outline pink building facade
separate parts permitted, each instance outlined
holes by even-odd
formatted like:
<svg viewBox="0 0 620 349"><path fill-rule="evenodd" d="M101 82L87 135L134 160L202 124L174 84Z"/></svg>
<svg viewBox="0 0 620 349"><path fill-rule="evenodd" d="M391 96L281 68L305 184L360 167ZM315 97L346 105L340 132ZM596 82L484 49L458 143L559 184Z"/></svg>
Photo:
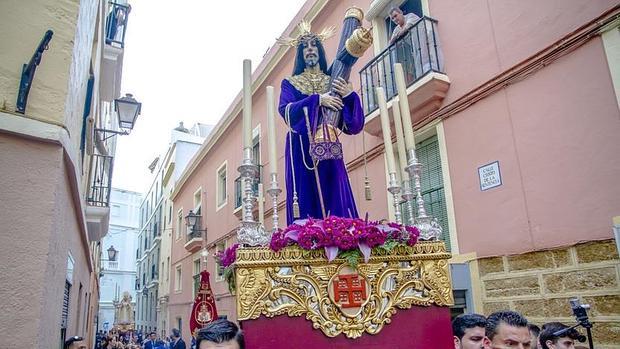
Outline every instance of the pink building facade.
<svg viewBox="0 0 620 349"><path fill-rule="evenodd" d="M442 224L445 239L453 254L452 267L456 304L453 311L488 313L500 309L516 309L538 324L554 320L573 323L568 299L577 295L594 306L591 314L596 321L594 340L602 349L620 346L620 314L614 305L620 304L619 260L612 232L612 217L620 215L620 170L619 49L618 22L614 19L620 11L613 1L436 1L409 1L397 3L406 11L430 18L422 21L427 38L412 43L429 49L426 59L422 51L420 68L411 68L408 92L420 160L425 165L422 183L426 207ZM170 324L175 324L174 317L181 318L185 337L189 335L188 321L193 297L191 276L200 265L200 250L206 248L210 254L206 261L220 314L235 319L235 304L211 255L234 243L240 215L235 184L241 159L241 97L236 98L181 177L171 199L180 218L199 207L203 232L200 237L186 238L186 227L180 222L174 228L181 230L178 241L173 241L171 275L181 266L181 289L170 288ZM346 162L359 211L370 214L371 219L393 218L394 211L387 193L384 150L378 114L373 105L374 96L368 93L376 85L388 86L392 80L388 61L407 60L387 47L391 24L386 19L391 1L324 1L308 0L282 35L290 36L300 19L310 20L315 31L330 25L339 26L346 8L353 5L363 8L372 24L375 43L355 66L351 80L362 97L367 115L364 137L342 137ZM253 73L253 117L254 139L260 165L268 165L266 148L267 134L265 86L276 86L276 101L280 82L292 72L294 51L274 45ZM482 184L484 169L494 166L497 186L486 188ZM334 58L337 37L325 42L328 61ZM364 182L367 172L374 196L370 202L364 199ZM278 176L283 187L284 147L279 147ZM286 129L284 122L278 122L277 144L284 144ZM271 211L267 209L265 222L269 228ZM284 202L280 203L279 216L284 217ZM262 172L261 182L266 183L269 177Z"/></svg>

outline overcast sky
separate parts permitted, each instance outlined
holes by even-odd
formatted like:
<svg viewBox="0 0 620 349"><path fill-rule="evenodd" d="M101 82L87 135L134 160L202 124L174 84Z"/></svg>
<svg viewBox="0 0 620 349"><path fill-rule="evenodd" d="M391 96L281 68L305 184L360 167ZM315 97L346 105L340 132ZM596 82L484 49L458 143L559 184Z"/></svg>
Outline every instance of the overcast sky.
<svg viewBox="0 0 620 349"><path fill-rule="evenodd" d="M171 129L177 126L179 121L183 121L188 128L196 122L215 125L242 87L242 59L251 58L253 70L258 66L262 57L281 34L306 0L243 0L225 4L220 1L192 0L132 0L125 43L125 52L123 68L122 93L132 93L142 104L142 112L131 135L119 137L113 173L113 187L146 193L153 177L147 167L156 156L163 156L169 144Z"/></svg>

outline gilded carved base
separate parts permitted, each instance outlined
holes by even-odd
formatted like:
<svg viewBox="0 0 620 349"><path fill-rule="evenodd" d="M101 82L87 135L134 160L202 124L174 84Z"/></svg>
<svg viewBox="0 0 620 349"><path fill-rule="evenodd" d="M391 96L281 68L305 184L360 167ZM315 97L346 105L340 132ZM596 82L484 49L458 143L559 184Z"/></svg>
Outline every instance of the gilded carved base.
<svg viewBox="0 0 620 349"><path fill-rule="evenodd" d="M239 320L255 319L262 315L272 317L285 314L289 316L304 316L313 323L314 329L319 329L330 338L343 333L349 338L358 338L365 332L369 334L378 334L385 325L391 323L391 317L399 309L408 309L414 306L447 306L453 303L448 261L450 254L446 252L444 243L439 241L417 243L414 247L399 246L390 252L384 251L374 252L368 263L361 263L356 270L351 268L344 259L337 259L328 264L322 249L309 251L290 246L276 253L265 247L238 248L235 266L235 273L237 289L237 311Z"/></svg>

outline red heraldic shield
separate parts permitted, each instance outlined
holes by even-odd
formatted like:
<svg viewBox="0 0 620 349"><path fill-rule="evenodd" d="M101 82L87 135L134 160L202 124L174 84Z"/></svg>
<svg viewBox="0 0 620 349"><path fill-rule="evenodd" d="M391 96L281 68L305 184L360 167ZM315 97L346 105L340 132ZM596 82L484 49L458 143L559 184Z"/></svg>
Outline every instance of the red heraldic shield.
<svg viewBox="0 0 620 349"><path fill-rule="evenodd" d="M209 274L206 270L201 272L200 284L195 301L193 306L189 323L191 333L195 335L197 331L218 318L215 301L213 295L210 285Z"/></svg>

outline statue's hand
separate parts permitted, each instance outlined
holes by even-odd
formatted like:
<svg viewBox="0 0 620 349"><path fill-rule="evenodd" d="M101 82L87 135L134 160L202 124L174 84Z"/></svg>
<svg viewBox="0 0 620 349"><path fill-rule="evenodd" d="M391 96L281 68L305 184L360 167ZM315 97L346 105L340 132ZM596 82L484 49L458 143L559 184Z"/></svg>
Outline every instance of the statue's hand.
<svg viewBox="0 0 620 349"><path fill-rule="evenodd" d="M332 96L328 94L330 93L320 94L320 105L335 110L341 110L343 107L343 103L341 99L337 96Z"/></svg>
<svg viewBox="0 0 620 349"><path fill-rule="evenodd" d="M345 80L341 78L338 78L333 81L333 88L337 93L343 97L347 96L352 92L352 88Z"/></svg>

